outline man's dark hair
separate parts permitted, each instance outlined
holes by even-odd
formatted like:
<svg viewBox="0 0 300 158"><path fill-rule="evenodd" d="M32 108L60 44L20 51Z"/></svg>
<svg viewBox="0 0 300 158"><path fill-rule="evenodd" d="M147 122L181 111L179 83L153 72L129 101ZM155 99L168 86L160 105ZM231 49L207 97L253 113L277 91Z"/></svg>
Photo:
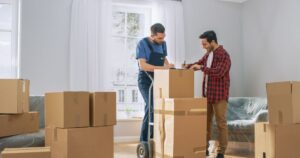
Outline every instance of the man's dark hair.
<svg viewBox="0 0 300 158"><path fill-rule="evenodd" d="M214 31L210 30L211 31L207 31L203 33L203 34L198 37L201 39L207 39L207 40L210 44L212 41L216 41L214 42L218 43L216 33Z"/></svg>
<svg viewBox="0 0 300 158"><path fill-rule="evenodd" d="M165 33L165 28L162 24L158 23L154 24L151 26L151 32L154 36L155 35L158 33Z"/></svg>

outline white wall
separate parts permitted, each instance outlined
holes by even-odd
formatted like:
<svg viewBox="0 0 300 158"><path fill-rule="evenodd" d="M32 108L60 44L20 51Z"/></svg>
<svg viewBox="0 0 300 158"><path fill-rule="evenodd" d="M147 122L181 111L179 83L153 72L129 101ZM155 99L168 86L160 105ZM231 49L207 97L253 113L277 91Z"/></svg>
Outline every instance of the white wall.
<svg viewBox="0 0 300 158"><path fill-rule="evenodd" d="M30 79L31 83L31 95L42 95L46 92L53 91L58 91L69 90L69 32L70 26L71 4L72 0L26 0L22 1L21 44L21 61L20 77ZM139 139L140 126L141 122L140 120L124 120L118 121L118 125L115 128L115 138L117 142L128 141L138 141Z"/></svg>
<svg viewBox="0 0 300 158"><path fill-rule="evenodd" d="M242 21L241 16L242 10L242 5L238 3L222 2L218 0L183 0L185 26L186 52L187 62L196 61L203 56L203 54L198 36L205 31L210 30L215 30L218 36L219 44L222 44L231 56L232 63L231 72L231 79L230 96L243 96L243 78L242 71L243 73L242 52L242 34L241 29ZM196 87L199 87L199 91L196 94L199 95L201 84L201 79L200 75L197 75L199 81Z"/></svg>
<svg viewBox="0 0 300 158"><path fill-rule="evenodd" d="M300 12L299 8L300 4L300 0L250 0L243 4L243 42L244 48L243 47L244 58L244 88L246 96L266 96L265 87L265 82L288 80L300 80L300 66L299 62L300 56L300 47L299 43L300 39Z"/></svg>
<svg viewBox="0 0 300 158"><path fill-rule="evenodd" d="M21 56L20 77L30 79L31 83L31 95L42 95L48 91L55 91L68 90L69 86L69 68L68 57L70 14L72 0L24 0L22 3L22 9L21 16L22 14L21 31Z"/></svg>
<svg viewBox="0 0 300 158"><path fill-rule="evenodd" d="M31 79L31 95L41 95L48 91L60 91L69 89L69 73L68 48L71 2L73 0L25 0L22 5L21 42L21 64L20 77ZM220 43L223 44L230 54L232 59L231 82L231 96L242 96L242 80L241 29L241 4L230 3L226 2L221 2L217 0L183 0L186 41L186 51L187 61L191 62L199 59L202 55L201 49L199 43L198 36L203 32L209 29L213 29L217 32ZM199 95L201 86L200 75L197 75L199 81L196 86L199 87L198 94Z"/></svg>

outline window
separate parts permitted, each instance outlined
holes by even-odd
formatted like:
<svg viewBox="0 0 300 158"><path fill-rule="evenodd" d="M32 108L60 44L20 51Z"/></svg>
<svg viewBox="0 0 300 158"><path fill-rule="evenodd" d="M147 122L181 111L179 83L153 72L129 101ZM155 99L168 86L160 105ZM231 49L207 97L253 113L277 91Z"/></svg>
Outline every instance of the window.
<svg viewBox="0 0 300 158"><path fill-rule="evenodd" d="M113 42L117 44L121 48L123 53L127 53L127 54L130 58L132 61L132 63L135 63L135 52L136 46L139 40L145 36L147 32L148 31L145 30L150 29L145 26L149 25L150 15L150 10L145 10L141 8L127 6L117 5L117 4L113 6L113 27L112 32Z"/></svg>
<svg viewBox="0 0 300 158"><path fill-rule="evenodd" d="M134 89L133 91L132 89L132 101L133 103L137 103L138 101L138 90Z"/></svg>
<svg viewBox="0 0 300 158"><path fill-rule="evenodd" d="M125 101L125 91L123 90L119 90L118 93L118 98L120 99L118 99L120 103L124 103Z"/></svg>
<svg viewBox="0 0 300 158"><path fill-rule="evenodd" d="M0 78L12 78L17 77L18 59L18 37L17 39L18 33L18 1L16 0L0 0Z"/></svg>
<svg viewBox="0 0 300 158"><path fill-rule="evenodd" d="M118 119L126 118L125 119L136 117L142 117L144 112L144 102L141 96L137 86L138 64L135 58L136 54L136 47L138 42L144 37L148 35L149 30L151 22L151 8L146 6L134 5L119 3L113 3L112 22L112 50L111 54L113 54L114 58L110 60L117 61L117 62L110 63L110 68L112 73L113 89L118 90L119 95L118 96L117 115Z"/></svg>

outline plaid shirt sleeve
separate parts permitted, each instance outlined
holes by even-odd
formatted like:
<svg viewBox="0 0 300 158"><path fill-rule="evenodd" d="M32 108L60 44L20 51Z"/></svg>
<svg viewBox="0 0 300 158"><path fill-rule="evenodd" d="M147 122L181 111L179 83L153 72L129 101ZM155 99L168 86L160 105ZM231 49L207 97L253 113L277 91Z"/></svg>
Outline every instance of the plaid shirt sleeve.
<svg viewBox="0 0 300 158"><path fill-rule="evenodd" d="M207 57L207 55L204 56L198 61L194 63L190 64L188 64L188 68L189 68L193 65L197 64L200 65L204 65Z"/></svg>
<svg viewBox="0 0 300 158"><path fill-rule="evenodd" d="M203 72L211 77L222 78L225 74L230 68L231 64L231 61L229 55L226 53L222 54L222 56L218 57L221 59L217 59L220 61L218 62L217 63L216 67L212 68L202 67L201 69Z"/></svg>

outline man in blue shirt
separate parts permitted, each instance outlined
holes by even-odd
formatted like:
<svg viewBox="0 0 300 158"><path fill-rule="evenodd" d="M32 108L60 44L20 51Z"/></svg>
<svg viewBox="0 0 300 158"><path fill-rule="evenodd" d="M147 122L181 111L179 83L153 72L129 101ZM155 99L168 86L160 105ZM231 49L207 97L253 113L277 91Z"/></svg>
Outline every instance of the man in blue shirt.
<svg viewBox="0 0 300 158"><path fill-rule="evenodd" d="M138 86L141 93L146 104L145 109L145 113L141 130L140 142L147 142L148 138L149 110L150 110L150 121L153 122L153 90L151 90L151 101L149 106L149 89L152 82L151 78L154 79L154 73L153 73L155 69L169 69L174 67L174 65L169 63L166 57L167 55L167 48L165 40L164 42L165 34L165 27L161 24L158 23L151 26L151 36L143 38L137 45L136 54L136 58L138 61L139 65ZM153 126L151 126L150 134L150 138L153 138ZM149 108L151 106L151 111Z"/></svg>

